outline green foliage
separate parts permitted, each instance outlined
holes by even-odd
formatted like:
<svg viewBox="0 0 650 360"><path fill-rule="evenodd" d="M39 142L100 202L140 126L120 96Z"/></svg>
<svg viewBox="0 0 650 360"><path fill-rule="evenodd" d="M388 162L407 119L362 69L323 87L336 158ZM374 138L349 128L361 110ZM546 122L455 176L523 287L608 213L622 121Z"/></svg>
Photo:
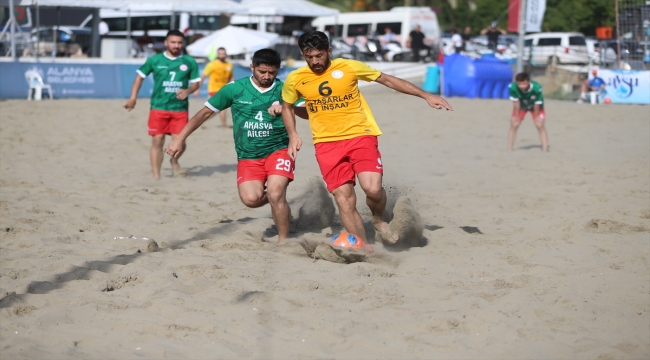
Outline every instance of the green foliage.
<svg viewBox="0 0 650 360"><path fill-rule="evenodd" d="M615 26L615 15L614 0L547 0L546 12L542 26L543 31L556 31L560 32L577 31L593 37L597 26ZM502 16L499 22L500 27L506 29L508 18L506 12L509 5L509 0L475 0L476 10L471 11L467 0L456 0L457 5L456 9L452 9L449 0L411 0L410 3L414 6L430 6L439 11L438 18L442 29L447 31L455 27L460 30L466 26L472 26L474 34ZM336 8L343 12L348 12L352 11L355 0L310 0L321 5ZM380 9L384 7L388 10L395 6L403 6L407 0L366 0L366 8L371 9Z"/></svg>

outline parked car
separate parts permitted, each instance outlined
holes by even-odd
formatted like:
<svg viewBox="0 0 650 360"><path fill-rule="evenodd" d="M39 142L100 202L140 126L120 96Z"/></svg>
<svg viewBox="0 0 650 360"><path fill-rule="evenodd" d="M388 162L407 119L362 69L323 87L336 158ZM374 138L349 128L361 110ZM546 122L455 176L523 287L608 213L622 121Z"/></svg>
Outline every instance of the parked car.
<svg viewBox="0 0 650 360"><path fill-rule="evenodd" d="M588 64L590 61L586 40L582 33L564 32L558 32L554 33L537 33L524 36L524 45L526 49L524 52L524 59L529 61L534 65L545 65L554 63L559 64Z"/></svg>
<svg viewBox="0 0 650 360"><path fill-rule="evenodd" d="M90 52L91 40L91 28L65 27L54 27L46 27L32 30L31 35L32 49L41 56L50 55L54 52L55 38L56 40L56 56L66 56L86 54Z"/></svg>
<svg viewBox="0 0 650 360"><path fill-rule="evenodd" d="M614 49L606 45L606 41L594 39L586 39L587 51L593 63L598 64L606 65L615 63L617 61L617 57L616 53Z"/></svg>

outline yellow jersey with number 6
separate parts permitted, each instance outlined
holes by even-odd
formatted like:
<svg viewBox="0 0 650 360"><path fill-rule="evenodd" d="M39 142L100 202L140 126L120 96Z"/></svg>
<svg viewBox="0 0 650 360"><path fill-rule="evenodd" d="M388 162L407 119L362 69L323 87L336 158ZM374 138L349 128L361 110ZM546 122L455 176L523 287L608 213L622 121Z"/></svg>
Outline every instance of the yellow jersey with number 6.
<svg viewBox="0 0 650 360"><path fill-rule="evenodd" d="M381 132L366 102L358 88L358 80L374 81L381 75L380 71L374 69L359 61L344 59L334 59L327 70L320 74L316 74L307 66L292 71L286 78L282 93L283 102L294 103L303 97L305 101L314 143L338 141L366 135L381 135Z"/></svg>

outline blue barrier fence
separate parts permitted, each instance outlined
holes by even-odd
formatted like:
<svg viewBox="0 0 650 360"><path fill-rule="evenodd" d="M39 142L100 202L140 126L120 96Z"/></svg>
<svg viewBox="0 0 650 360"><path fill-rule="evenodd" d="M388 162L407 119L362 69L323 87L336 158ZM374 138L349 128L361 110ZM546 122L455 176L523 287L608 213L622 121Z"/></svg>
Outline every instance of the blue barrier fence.
<svg viewBox="0 0 650 360"><path fill-rule="evenodd" d="M131 90L131 86L136 75L136 71L142 64L114 64L81 62L77 63L71 62L0 62L0 98L27 98L28 85L24 75L27 70L34 70L40 73L45 83L51 84L55 98L129 98ZM139 97L150 97L153 89L153 78L150 76L145 79L139 93ZM251 72L249 67L235 64L234 73L235 79L250 76ZM283 80L293 68L281 68L278 77ZM201 97L208 97L206 83L201 88ZM202 72L206 64L199 64L199 68Z"/></svg>

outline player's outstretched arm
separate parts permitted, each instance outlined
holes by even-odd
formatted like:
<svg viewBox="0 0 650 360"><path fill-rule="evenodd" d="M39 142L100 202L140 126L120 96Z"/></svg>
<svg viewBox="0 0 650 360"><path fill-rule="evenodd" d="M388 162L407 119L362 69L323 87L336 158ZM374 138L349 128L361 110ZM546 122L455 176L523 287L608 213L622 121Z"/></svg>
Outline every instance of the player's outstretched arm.
<svg viewBox="0 0 650 360"><path fill-rule="evenodd" d="M407 94L420 97L426 100L431 107L438 109L454 110L453 109L444 98L429 93L423 90L411 83L405 80L389 75L382 73L375 81L394 90Z"/></svg>
<svg viewBox="0 0 650 360"><path fill-rule="evenodd" d="M124 108L130 111L135 107L138 93L144 80L141 76L137 75L134 80L132 86L130 98L129 98L124 106Z"/></svg>
<svg viewBox="0 0 650 360"><path fill-rule="evenodd" d="M192 117L188 123L184 127L180 133L174 138L163 151L173 157L177 157L183 148L183 144L186 138L203 124L207 120L213 115L214 111L206 107L204 107Z"/></svg>
<svg viewBox="0 0 650 360"><path fill-rule="evenodd" d="M291 103L283 102L282 107L282 117L284 125L289 137L288 155L294 160L296 159L297 153L300 149L302 142L298 135L296 129L296 125L294 113L294 105Z"/></svg>

